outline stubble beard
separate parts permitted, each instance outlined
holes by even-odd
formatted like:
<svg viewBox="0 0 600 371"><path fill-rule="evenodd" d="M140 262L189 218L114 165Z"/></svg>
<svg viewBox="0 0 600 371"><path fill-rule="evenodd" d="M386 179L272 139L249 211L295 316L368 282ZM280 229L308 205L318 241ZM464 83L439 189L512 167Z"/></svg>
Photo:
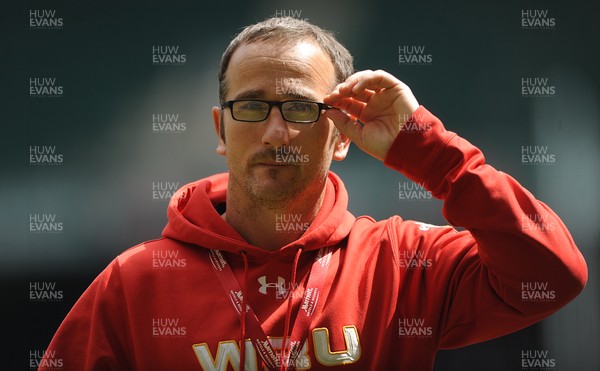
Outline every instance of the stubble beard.
<svg viewBox="0 0 600 371"><path fill-rule="evenodd" d="M230 180L231 184L236 190L235 191L241 192L257 207L273 210L285 210L290 204L300 200L309 198L310 188L315 186L322 190L327 176L327 170L319 170L309 175L305 178L299 168L293 177L279 185L275 184L278 179L287 175L282 174L283 169L267 169L267 176L275 183L266 187L257 182L252 168L250 167L245 169L245 174L241 177L230 171ZM312 184L316 181L323 184ZM316 179L321 177L321 180Z"/></svg>

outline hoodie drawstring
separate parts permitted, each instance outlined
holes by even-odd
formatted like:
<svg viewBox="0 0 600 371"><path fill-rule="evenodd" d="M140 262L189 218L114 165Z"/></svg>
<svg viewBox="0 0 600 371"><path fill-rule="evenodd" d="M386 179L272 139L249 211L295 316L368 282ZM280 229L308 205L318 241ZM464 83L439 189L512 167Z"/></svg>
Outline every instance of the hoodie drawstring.
<svg viewBox="0 0 600 371"><path fill-rule="evenodd" d="M295 257L292 269L292 274L290 287L290 291L287 298L288 304L285 319L284 334L283 339L281 359L280 371L284 371L288 369L288 355L286 354L288 349L287 343L289 330L291 319L293 297L294 297L293 293L295 290L297 285L296 282L296 276L299 259L303 249L302 247L299 247Z"/></svg>
<svg viewBox="0 0 600 371"><path fill-rule="evenodd" d="M247 292L248 270L248 261L247 256L245 251L241 251L240 253L242 256L244 263L244 277L242 285L242 292L241 325L241 329L240 360L240 370L243 371L245 370L245 348L246 326L246 322Z"/></svg>

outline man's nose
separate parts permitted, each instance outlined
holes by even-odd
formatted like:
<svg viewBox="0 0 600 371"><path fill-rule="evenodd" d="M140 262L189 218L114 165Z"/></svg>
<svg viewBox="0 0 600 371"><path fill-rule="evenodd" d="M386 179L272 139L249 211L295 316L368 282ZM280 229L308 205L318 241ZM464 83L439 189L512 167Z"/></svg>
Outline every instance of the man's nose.
<svg viewBox="0 0 600 371"><path fill-rule="evenodd" d="M290 132L288 123L283 118L281 111L278 107L273 107L269 115L264 122L265 128L262 139L263 144L270 146L277 147L289 145L290 139Z"/></svg>

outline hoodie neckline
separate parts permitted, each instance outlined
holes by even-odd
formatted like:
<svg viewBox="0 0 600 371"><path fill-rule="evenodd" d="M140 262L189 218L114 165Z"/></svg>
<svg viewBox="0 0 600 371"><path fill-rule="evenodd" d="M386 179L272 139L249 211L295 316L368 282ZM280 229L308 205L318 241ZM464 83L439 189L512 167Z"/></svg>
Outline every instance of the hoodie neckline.
<svg viewBox="0 0 600 371"><path fill-rule="evenodd" d="M172 197L167 210L168 222L163 232L163 237L169 238L211 249L218 249L238 255L240 251L246 251L249 259L273 256L292 259L298 247L302 247L305 252L336 244L346 237L350 231L355 220L354 216L347 210L348 198L344 184L338 176L330 171L327 178L325 193L322 206L307 231L297 240L277 250L268 251L248 243L223 219L217 210L218 205L226 203L228 173L220 173L188 184L179 189Z"/></svg>

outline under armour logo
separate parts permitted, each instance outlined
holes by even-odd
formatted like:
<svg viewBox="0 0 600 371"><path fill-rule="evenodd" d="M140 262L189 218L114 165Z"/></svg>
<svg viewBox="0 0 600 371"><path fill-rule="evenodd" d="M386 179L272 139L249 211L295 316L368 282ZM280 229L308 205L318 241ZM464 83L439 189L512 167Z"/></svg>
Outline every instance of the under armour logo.
<svg viewBox="0 0 600 371"><path fill-rule="evenodd" d="M258 278L258 282L259 282L261 286L258 291L262 294L266 295L267 293L267 288L276 288L277 290L277 295L280 296L285 296L285 295L287 291L285 287L285 279L279 276L278 277L277 282L273 282L269 283L266 282L266 276L262 276Z"/></svg>

